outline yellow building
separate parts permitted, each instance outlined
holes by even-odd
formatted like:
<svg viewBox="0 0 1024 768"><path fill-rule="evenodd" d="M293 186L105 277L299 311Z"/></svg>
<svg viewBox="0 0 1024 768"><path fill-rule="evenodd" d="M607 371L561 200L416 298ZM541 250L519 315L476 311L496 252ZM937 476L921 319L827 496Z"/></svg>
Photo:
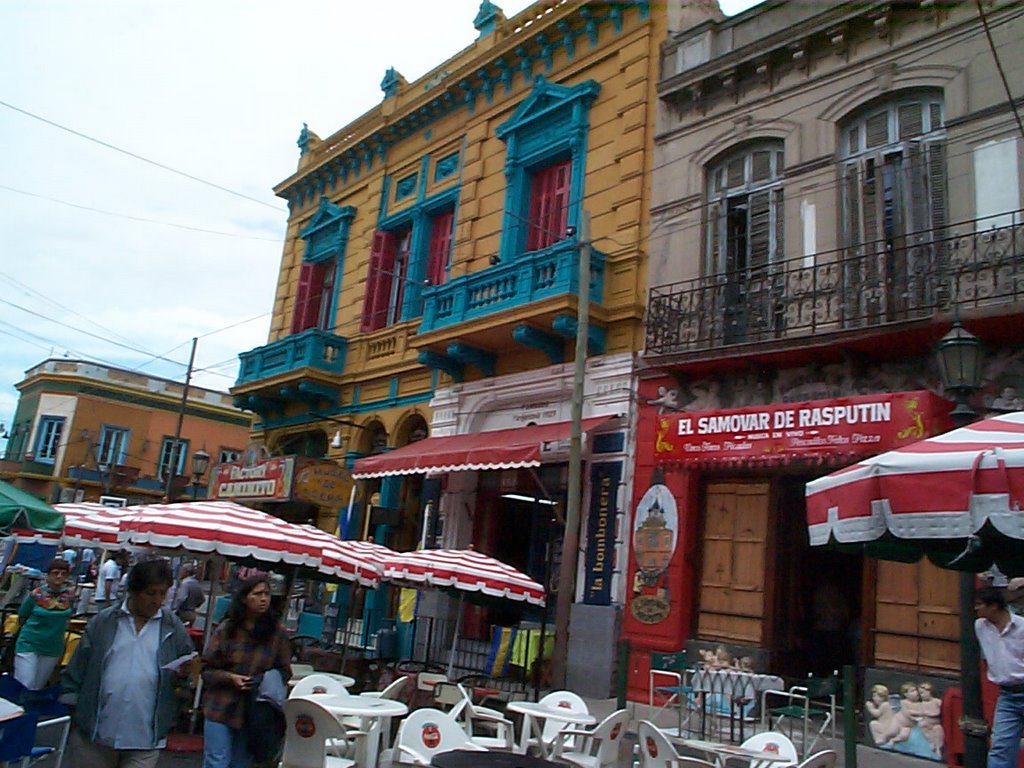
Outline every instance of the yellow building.
<svg viewBox="0 0 1024 768"><path fill-rule="evenodd" d="M88 361L49 358L30 369L16 386L20 396L0 470L1 478L52 503L87 500L130 504L159 502L169 489L177 499L204 498L207 475L193 472L195 454L207 455L207 467L238 460L248 445L251 416L235 408L228 393L191 386L182 409L184 384Z"/></svg>
<svg viewBox="0 0 1024 768"><path fill-rule="evenodd" d="M608 646L596 652L610 663L621 592L617 536L628 490L629 427L634 353L643 347L647 224L659 46L669 33L718 13L715 3L539 2L511 19L485 0L473 23L480 34L474 43L411 84L392 69L385 74L381 104L324 139L304 127L298 171L275 188L291 209L268 345L243 353L236 401L259 414L255 429L272 454L330 457L351 467L357 480L354 509L336 510L343 535L375 537L399 550L425 543L477 547L544 581L556 574L566 489L581 247L592 242L588 354L583 397L583 534L588 545L579 562L574 619L600 627ZM473 609L463 619L468 635L487 639L495 615Z"/></svg>

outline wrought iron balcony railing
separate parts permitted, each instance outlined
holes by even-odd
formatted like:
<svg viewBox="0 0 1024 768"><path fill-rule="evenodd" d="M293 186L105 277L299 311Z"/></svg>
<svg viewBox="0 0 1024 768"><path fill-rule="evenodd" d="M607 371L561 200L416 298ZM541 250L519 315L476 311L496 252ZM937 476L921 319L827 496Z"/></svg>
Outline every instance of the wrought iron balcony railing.
<svg viewBox="0 0 1024 768"><path fill-rule="evenodd" d="M857 330L931 317L937 312L1006 306L1024 312L1024 216L1019 211L794 259L776 262L754 269L712 275L651 288L649 302L646 341L647 355L667 355L715 349L732 345L810 337L818 334Z"/></svg>
<svg viewBox="0 0 1024 768"><path fill-rule="evenodd" d="M578 293L578 243L573 240L563 240L547 248L523 254L507 264L501 263L484 270L455 278L444 284L424 290L423 316L420 334L480 318L551 297ZM600 303L603 297L605 257L598 251L592 250L591 264L590 301Z"/></svg>
<svg viewBox="0 0 1024 768"><path fill-rule="evenodd" d="M348 342L344 337L340 337L319 329L309 329L300 333L289 336L240 354L240 370L235 386L241 386L304 367L309 367L323 372L339 374L343 371Z"/></svg>

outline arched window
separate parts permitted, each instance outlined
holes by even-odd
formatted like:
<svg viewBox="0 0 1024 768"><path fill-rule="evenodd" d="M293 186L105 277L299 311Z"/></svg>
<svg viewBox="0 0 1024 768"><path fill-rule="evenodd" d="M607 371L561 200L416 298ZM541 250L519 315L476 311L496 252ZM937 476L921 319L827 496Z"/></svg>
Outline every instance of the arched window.
<svg viewBox="0 0 1024 768"><path fill-rule="evenodd" d="M707 274L731 274L739 278L781 259L783 253L782 204L783 200L782 179L784 156L781 142L768 142L749 147L730 155L712 167L707 176Z"/></svg>
<svg viewBox="0 0 1024 768"><path fill-rule="evenodd" d="M928 314L933 309L944 259L942 250L946 217L946 173L944 153L943 100L936 92L907 92L861 110L840 125L841 235L844 247L845 323L853 326L901 320Z"/></svg>
<svg viewBox="0 0 1024 768"><path fill-rule="evenodd" d="M946 174L945 170L943 104L940 94L910 93L860 112L841 126L842 218L845 245L854 246L937 229L945 224Z"/></svg>

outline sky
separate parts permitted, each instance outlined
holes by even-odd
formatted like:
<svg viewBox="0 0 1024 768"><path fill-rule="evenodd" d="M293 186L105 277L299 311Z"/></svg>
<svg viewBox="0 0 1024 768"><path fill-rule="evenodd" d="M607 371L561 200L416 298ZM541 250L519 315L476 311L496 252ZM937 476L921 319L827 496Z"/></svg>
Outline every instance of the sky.
<svg viewBox="0 0 1024 768"><path fill-rule="evenodd" d="M266 344L287 216L286 204L272 194L272 187L295 171L299 155L296 141L303 122L324 138L381 102L380 80L391 66L411 82L473 42L479 0L291 0L2 0L0 14L0 423L10 426L19 396L14 386L32 366L50 357L85 359L183 382L192 339L198 337L193 384L226 391L236 380L239 353ZM530 6L529 0L496 0L508 18ZM721 7L729 15L753 5L755 0L724 0Z"/></svg>

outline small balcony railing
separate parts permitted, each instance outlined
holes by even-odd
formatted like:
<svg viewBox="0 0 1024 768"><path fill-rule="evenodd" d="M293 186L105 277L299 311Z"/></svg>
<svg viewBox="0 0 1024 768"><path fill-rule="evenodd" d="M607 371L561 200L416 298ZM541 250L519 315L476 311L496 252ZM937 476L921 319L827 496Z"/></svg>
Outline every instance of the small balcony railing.
<svg viewBox="0 0 1024 768"><path fill-rule="evenodd" d="M1015 212L851 247L778 262L755 269L711 275L652 288L650 292L646 344L647 355L666 355L709 350L733 345L802 338L824 333L858 330L921 319L958 307L961 311L1005 306L1008 311L1024 312L1024 215Z"/></svg>
<svg viewBox="0 0 1024 768"><path fill-rule="evenodd" d="M235 386L240 386L305 367L328 373L341 373L344 367L348 340L319 329L309 329L300 333L289 336L240 354L240 370Z"/></svg>
<svg viewBox="0 0 1024 768"><path fill-rule="evenodd" d="M541 300L561 295L578 293L578 243L572 240L564 240L547 248L523 254L508 264L502 263L469 275L457 277L442 285L426 289L424 293L424 309L420 333L425 333L519 307ZM593 249L591 261L590 302L601 303L603 297L605 257Z"/></svg>

